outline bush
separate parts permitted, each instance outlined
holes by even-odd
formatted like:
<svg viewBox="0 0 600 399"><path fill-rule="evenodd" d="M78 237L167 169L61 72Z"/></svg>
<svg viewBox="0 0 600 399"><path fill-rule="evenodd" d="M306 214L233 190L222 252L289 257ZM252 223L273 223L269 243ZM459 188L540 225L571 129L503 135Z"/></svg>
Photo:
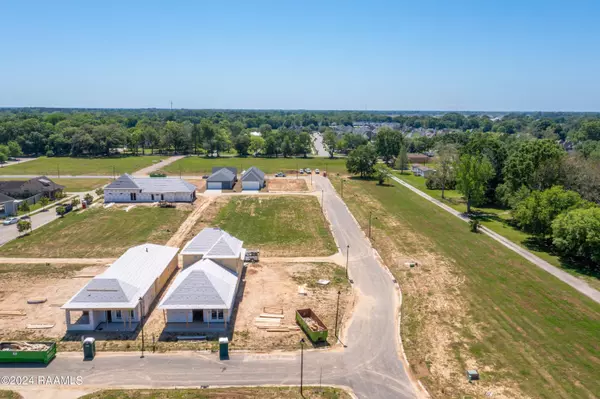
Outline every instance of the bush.
<svg viewBox="0 0 600 399"><path fill-rule="evenodd" d="M475 219L471 219L469 223L471 233L472 232L477 233L479 229L480 225L480 224L479 220Z"/></svg>
<svg viewBox="0 0 600 399"><path fill-rule="evenodd" d="M558 215L552 224L553 243L562 253L566 255L584 258L596 263L596 267L600 269L598 265L600 262L600 207L593 207L585 209L574 209Z"/></svg>
<svg viewBox="0 0 600 399"><path fill-rule="evenodd" d="M151 177L165 177L167 176L166 173L165 173L161 171L156 171L158 172L153 172L148 175Z"/></svg>
<svg viewBox="0 0 600 399"><path fill-rule="evenodd" d="M52 150L48 150L46 153L46 157L54 157L55 154L54 153Z"/></svg>
<svg viewBox="0 0 600 399"><path fill-rule="evenodd" d="M91 204L93 201L93 196L91 194L87 193L84 197L84 200L87 202L85 203Z"/></svg>
<svg viewBox="0 0 600 399"><path fill-rule="evenodd" d="M17 228L20 234L21 233L30 230L31 230L31 222L27 220L19 220L17 224Z"/></svg>
<svg viewBox="0 0 600 399"><path fill-rule="evenodd" d="M95 190L96 195L99 196L103 195L104 194L104 190L103 188L99 188Z"/></svg>
<svg viewBox="0 0 600 399"><path fill-rule="evenodd" d="M26 201L24 201L19 205L18 210L22 212L28 212L30 211L30 207L28 202Z"/></svg>
<svg viewBox="0 0 600 399"><path fill-rule="evenodd" d="M433 190L442 190L442 182L439 175L437 173L433 173L428 177L426 179L426 188ZM454 190L456 187L456 180L454 178L446 180L444 190Z"/></svg>

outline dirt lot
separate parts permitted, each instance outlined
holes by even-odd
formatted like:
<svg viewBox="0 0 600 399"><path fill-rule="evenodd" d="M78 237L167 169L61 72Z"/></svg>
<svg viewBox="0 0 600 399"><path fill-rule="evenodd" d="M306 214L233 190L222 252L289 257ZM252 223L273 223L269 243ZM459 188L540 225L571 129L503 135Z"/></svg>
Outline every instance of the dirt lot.
<svg viewBox="0 0 600 399"><path fill-rule="evenodd" d="M250 264L247 268L237 311L234 315L235 327L233 338L236 347L258 350L289 349L297 349L299 340L306 335L300 330L289 332L268 332L255 326L255 319L268 308L279 308L283 310L284 318L280 324L295 326L295 309L311 308L329 329L329 344L333 345L336 341L334 332L337 295L338 288L341 292L339 316L341 320L346 320L350 314L355 298L341 267L326 263L311 263L297 264L283 263L281 264ZM321 278L331 280L330 284L325 287L315 283ZM298 286L305 284L307 295L298 295ZM341 323L338 330L342 330Z"/></svg>
<svg viewBox="0 0 600 399"><path fill-rule="evenodd" d="M266 183L266 190L269 192L305 192L309 191L309 189L306 180L303 178L298 179L284 178L269 178Z"/></svg>
<svg viewBox="0 0 600 399"><path fill-rule="evenodd" d="M0 316L0 339L19 339L62 338L66 332L65 312L59 308L66 302L94 276L105 270L106 266L27 264L2 264L0 270L0 311L19 310L24 312L25 316ZM27 329L27 324L55 324L51 329ZM47 302L40 304L27 304L27 300L40 297L47 298Z"/></svg>
<svg viewBox="0 0 600 399"><path fill-rule="evenodd" d="M206 180L204 179L186 179L186 181L196 186L197 187L197 191L202 192L204 192L206 189Z"/></svg>

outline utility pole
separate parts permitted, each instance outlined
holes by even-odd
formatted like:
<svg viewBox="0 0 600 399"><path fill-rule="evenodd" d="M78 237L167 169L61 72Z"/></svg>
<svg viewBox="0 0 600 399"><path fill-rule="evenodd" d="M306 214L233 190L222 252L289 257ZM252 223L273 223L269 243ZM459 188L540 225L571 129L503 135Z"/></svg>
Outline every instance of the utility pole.
<svg viewBox="0 0 600 399"><path fill-rule="evenodd" d="M140 319L142 338L141 357L142 358L144 358L144 352L145 346L144 337L144 333L143 314L144 313L143 306L143 301L142 297L139 298L140 308Z"/></svg>
<svg viewBox="0 0 600 399"><path fill-rule="evenodd" d="M57 164L58 179L59 177L60 179L60 173L59 164Z"/></svg>
<svg viewBox="0 0 600 399"><path fill-rule="evenodd" d="M368 236L370 240L371 238L371 232L372 216L372 211L370 211L369 216L369 223Z"/></svg>
<svg viewBox="0 0 600 399"><path fill-rule="evenodd" d="M338 325L339 307L339 303L340 299L341 291L338 290L337 305L336 310L335 329L335 333L336 339L338 336Z"/></svg>
<svg viewBox="0 0 600 399"><path fill-rule="evenodd" d="M300 393L303 398L303 349L305 341L303 337L300 341L301 349L301 374L300 389Z"/></svg>
<svg viewBox="0 0 600 399"><path fill-rule="evenodd" d="M349 245L347 245L347 253L346 270L346 277L348 280L348 271L349 255Z"/></svg>
<svg viewBox="0 0 600 399"><path fill-rule="evenodd" d="M343 192L344 184L344 180L342 177L341 182L341 197L343 200Z"/></svg>
<svg viewBox="0 0 600 399"><path fill-rule="evenodd" d="M324 191L322 188L322 192L321 205L322 210L324 207Z"/></svg>

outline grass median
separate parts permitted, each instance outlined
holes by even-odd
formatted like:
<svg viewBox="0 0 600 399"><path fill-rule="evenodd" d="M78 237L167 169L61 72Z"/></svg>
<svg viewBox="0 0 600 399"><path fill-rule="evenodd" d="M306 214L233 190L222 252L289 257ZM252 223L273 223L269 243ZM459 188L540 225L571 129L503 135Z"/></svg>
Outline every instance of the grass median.
<svg viewBox="0 0 600 399"><path fill-rule="evenodd" d="M600 349L598 342L600 327L600 305L486 236L469 232L468 225L396 183L389 186L380 186L371 181L349 180L344 186L344 199L363 228L367 229L369 213L373 211L373 243L400 283L403 293L402 339L414 374L423 381L434 397L441 396L481 395L485 392L511 397L560 398L593 397L600 389L597 369L600 362ZM470 368L479 369L481 381L470 385L463 373ZM409 262L417 262L418 266L411 268L405 265ZM334 179L334 186L339 188L339 179Z"/></svg>

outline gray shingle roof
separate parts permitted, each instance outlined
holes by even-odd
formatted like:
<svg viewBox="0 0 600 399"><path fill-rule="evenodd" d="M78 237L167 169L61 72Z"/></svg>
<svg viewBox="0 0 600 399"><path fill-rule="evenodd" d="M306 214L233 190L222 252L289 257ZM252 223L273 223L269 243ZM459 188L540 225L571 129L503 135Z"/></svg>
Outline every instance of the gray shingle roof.
<svg viewBox="0 0 600 399"><path fill-rule="evenodd" d="M202 255L206 257L221 258L236 258L240 256L242 249L243 242L224 231L218 228L205 228L191 240L186 245L181 252L182 255L189 254L193 254Z"/></svg>
<svg viewBox="0 0 600 399"><path fill-rule="evenodd" d="M238 275L234 272L219 265L208 259L203 259L184 270L177 276L172 285L159 305L159 309L201 309L205 308L216 309L230 309L233 303L238 279Z"/></svg>
<svg viewBox="0 0 600 399"><path fill-rule="evenodd" d="M253 166L252 167L245 171L241 178L242 181L257 181L261 182L264 181L265 175L266 174L259 169Z"/></svg>
<svg viewBox="0 0 600 399"><path fill-rule="evenodd" d="M178 248L151 244L143 244L138 246L130 248L105 271L91 280L61 308L66 309L106 309L110 308L125 309L131 309L137 306L139 297L145 294L150 287L169 265L172 260L177 256Z"/></svg>
<svg viewBox="0 0 600 399"><path fill-rule="evenodd" d="M124 174L107 186L106 189L140 189L144 192L155 193L160 193L175 192L179 193L184 192L193 192L197 189L194 185L182 179L174 178L142 178L134 177L128 174Z"/></svg>
<svg viewBox="0 0 600 399"><path fill-rule="evenodd" d="M221 168L214 172L208 177L207 181L210 182L231 182L235 180L236 176L236 174L230 170L226 168Z"/></svg>
<svg viewBox="0 0 600 399"><path fill-rule="evenodd" d="M9 196L2 193L0 193L0 203L8 202L10 201L14 201L15 199Z"/></svg>

